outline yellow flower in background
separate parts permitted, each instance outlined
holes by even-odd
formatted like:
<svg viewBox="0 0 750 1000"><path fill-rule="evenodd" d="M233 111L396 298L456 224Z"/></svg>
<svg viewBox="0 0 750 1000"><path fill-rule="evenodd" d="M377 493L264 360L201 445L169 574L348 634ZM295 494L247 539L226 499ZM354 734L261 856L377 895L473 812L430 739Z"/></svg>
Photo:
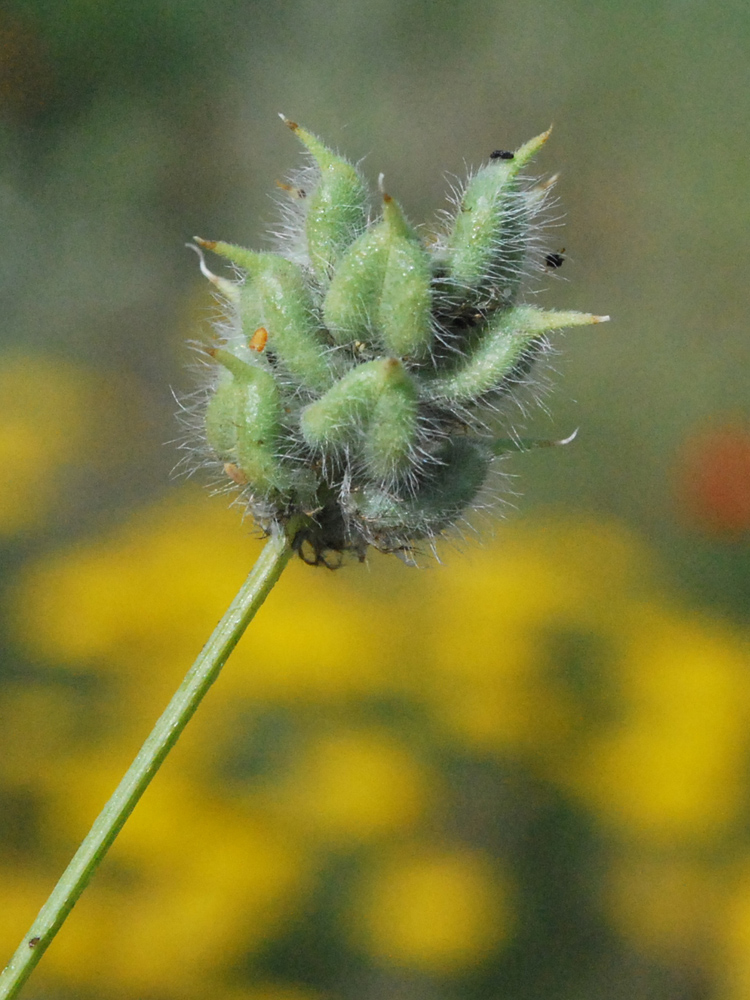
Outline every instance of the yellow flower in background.
<svg viewBox="0 0 750 1000"><path fill-rule="evenodd" d="M85 741L81 733L85 702L80 693L68 687L45 684L38 680L15 681L3 683L0 689L0 782L18 788L26 788L38 792L47 791L50 785L48 770L51 761L68 762ZM56 771L52 783L59 778Z"/></svg>
<svg viewBox="0 0 750 1000"><path fill-rule="evenodd" d="M289 823L315 834L325 843L363 842L393 834L413 826L423 813L432 789L427 773L407 747L384 728L379 731L345 729L327 732L304 748L304 754L287 782L279 789L283 812Z"/></svg>
<svg viewBox="0 0 750 1000"><path fill-rule="evenodd" d="M17 629L30 652L45 661L73 666L78 671L123 671L146 674L154 670L160 657L166 662L195 655L254 560L260 546L238 527L236 516L217 505L205 505L201 492L189 490L161 504L138 512L121 527L95 541L82 541L30 566L19 586L15 608Z"/></svg>
<svg viewBox="0 0 750 1000"><path fill-rule="evenodd" d="M18 938L31 923L49 894L49 885L50 873L41 865L35 866L30 863L25 865L16 858L4 859L0 867L0 940L4 943L7 951L7 942L11 942Z"/></svg>
<svg viewBox="0 0 750 1000"><path fill-rule="evenodd" d="M92 381L85 371L62 361L40 355L13 355L0 358L0 466L3 472L0 482L0 538L24 532L38 525L47 516L61 487L61 477L67 465L79 457L87 436Z"/></svg>
<svg viewBox="0 0 750 1000"><path fill-rule="evenodd" d="M422 844L396 850L382 862L356 901L357 912L352 916L358 943L381 965L417 970L436 975L458 973L483 960L510 936L513 921L508 886L491 860L481 852Z"/></svg>
<svg viewBox="0 0 750 1000"><path fill-rule="evenodd" d="M0 358L0 465L3 471L0 480L0 539L7 539L47 525L53 516L58 526L67 503L74 501L76 490L84 480L113 480L125 470L132 479L131 464L152 445L153 427L143 387L129 372L118 370L116 380L90 369L50 355L13 353Z"/></svg>
<svg viewBox="0 0 750 1000"><path fill-rule="evenodd" d="M617 641L620 621L631 595L652 589L648 555L618 526L567 517L512 525L493 546L451 558L437 581L430 608L434 628L428 631L424 661L429 677L424 692L450 731L476 749L503 755L521 753L546 762L577 737L582 715L581 689L602 682L591 654L604 644ZM572 645L583 670L570 677L561 654Z"/></svg>
<svg viewBox="0 0 750 1000"><path fill-rule="evenodd" d="M725 882L726 887L723 911L720 915L720 926L721 936L717 942L716 961L718 976L719 995L722 1000L747 1000L750 996L750 855L745 855L736 865L729 868Z"/></svg>
<svg viewBox="0 0 750 1000"><path fill-rule="evenodd" d="M742 819L747 792L747 766L750 748L748 679L750 675L748 648L727 629L695 616L681 615L652 606L632 609L621 625L628 640L617 666L620 696L618 717L577 748L576 760L564 761L558 775L604 820L623 835L663 844L709 841L730 831Z"/></svg>
<svg viewBox="0 0 750 1000"><path fill-rule="evenodd" d="M15 595L14 624L30 653L44 661L62 663L79 671L139 675L147 690L171 690L185 663L195 656L257 557L261 543L238 523L238 511L207 503L199 491L187 488L152 508L141 511L107 537L77 544L29 568ZM241 641L222 682L227 694L312 700L381 688L390 665L381 623L364 600L351 601L346 573L315 576L309 568L295 562L278 584L272 601L261 611L250 633Z"/></svg>
<svg viewBox="0 0 750 1000"><path fill-rule="evenodd" d="M197 984L219 976L226 965L256 949L276 932L281 921L306 898L309 866L301 844L290 831L242 809L225 797L162 775L159 783L146 796L121 835L102 872L81 901L51 951L45 968L58 982L98 984L114 982L129 995L191 993Z"/></svg>
<svg viewBox="0 0 750 1000"><path fill-rule="evenodd" d="M440 620L443 625L457 620L460 615L470 613L470 624L492 621L500 630L506 620L532 625L559 621L612 622L617 619L617 605L630 597L656 594L653 560L644 545L622 525L567 513L532 516L497 528L496 537L491 544L461 552L451 552L445 559L446 572L440 575L442 596L437 605L446 617Z"/></svg>
<svg viewBox="0 0 750 1000"><path fill-rule="evenodd" d="M664 842L710 838L726 830L739 818L746 791L746 763L750 753L749 698L750 646L736 634L691 611L681 612L656 590L649 558L620 528L566 519L515 527L505 545L457 563L440 580L434 599L434 629L425 664L432 676L424 691L449 731L480 751L519 756L569 791L574 791L597 815L623 834Z"/></svg>
<svg viewBox="0 0 750 1000"><path fill-rule="evenodd" d="M142 801L112 850L105 865L55 941L40 973L53 988L86 984L93 988L116 984L130 995L159 993L169 997L175 989L188 996L197 985L220 976L225 964L262 946L306 898L311 864L308 854L291 824L276 822L273 816L243 806L229 790L173 778L167 771ZM32 868L20 847L13 858L6 852L0 868L0 936L4 941L17 937L42 903L54 874L106 800L131 751L117 744L84 748L77 756L70 751L60 762L47 761L42 773L31 758L26 783L37 795L34 805L45 836L41 860ZM0 766L0 794L7 810L8 796L18 792L18 780L9 784Z"/></svg>

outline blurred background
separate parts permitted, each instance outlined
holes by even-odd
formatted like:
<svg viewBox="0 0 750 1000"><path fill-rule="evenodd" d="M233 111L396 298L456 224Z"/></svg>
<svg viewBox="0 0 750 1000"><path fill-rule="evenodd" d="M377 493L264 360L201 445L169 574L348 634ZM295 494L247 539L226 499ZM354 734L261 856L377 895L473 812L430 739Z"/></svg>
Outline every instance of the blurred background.
<svg viewBox="0 0 750 1000"><path fill-rule="evenodd" d="M387 182L415 221L429 221L444 203L451 177L555 124L538 169L558 172L566 225L548 236L567 261L539 293L544 305L612 314L612 323L560 337L555 393L527 424L528 434L579 437L567 448L516 456L507 463L516 492L502 518L442 547L443 565L416 571L381 555L334 573L292 564L25 990L28 1000L486 1000L490 998L743 1000L750 997L750 432L747 250L750 113L750 14L744 0L606 0L594 5L573 0L370 0L131 0L6 0L0 11L0 295L0 548L3 571L0 696L0 962L8 957L254 560L260 545L240 513L193 482L173 478L176 395L193 389L187 339L207 337L215 305L186 243L195 233L267 249L276 180L300 163L300 148L275 115L282 110Z"/></svg>

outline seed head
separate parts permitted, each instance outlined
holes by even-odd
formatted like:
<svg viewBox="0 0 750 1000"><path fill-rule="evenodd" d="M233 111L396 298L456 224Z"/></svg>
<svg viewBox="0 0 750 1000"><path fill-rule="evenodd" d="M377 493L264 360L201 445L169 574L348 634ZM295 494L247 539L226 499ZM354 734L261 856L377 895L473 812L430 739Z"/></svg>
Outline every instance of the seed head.
<svg viewBox="0 0 750 1000"><path fill-rule="evenodd" d="M227 318L217 329L217 345L204 352L213 377L199 409L204 460L219 467L224 483L237 490L262 529L294 523L296 548L307 562L332 566L349 550L362 558L369 545L411 560L418 542L431 542L477 506L493 467L507 452L554 442L524 442L503 424L504 405L533 380L532 372L549 347L548 334L560 328L602 322L607 316L543 310L517 302L525 280L532 272L558 267L563 257L543 246L540 219L548 205L553 181L534 185L522 173L550 135L546 132L512 152L498 150L459 190L438 234L420 237L380 179L380 207L372 219L370 195L360 171L309 132L281 116L307 149L313 164L291 183L279 184L289 199L279 253L260 253L218 241L195 240L203 271L222 297ZM221 256L234 265L237 281L213 275L204 263L202 249Z"/></svg>

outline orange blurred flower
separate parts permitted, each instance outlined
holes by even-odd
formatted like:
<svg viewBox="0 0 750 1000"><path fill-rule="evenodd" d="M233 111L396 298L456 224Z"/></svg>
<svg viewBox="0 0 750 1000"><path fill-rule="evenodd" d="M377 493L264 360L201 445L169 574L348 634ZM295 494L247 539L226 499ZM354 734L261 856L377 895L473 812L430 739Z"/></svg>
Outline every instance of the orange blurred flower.
<svg viewBox="0 0 750 1000"><path fill-rule="evenodd" d="M677 468L677 482L678 500L685 515L694 526L709 534L735 537L750 531L750 427L732 423L721 427L696 433L687 442Z"/></svg>

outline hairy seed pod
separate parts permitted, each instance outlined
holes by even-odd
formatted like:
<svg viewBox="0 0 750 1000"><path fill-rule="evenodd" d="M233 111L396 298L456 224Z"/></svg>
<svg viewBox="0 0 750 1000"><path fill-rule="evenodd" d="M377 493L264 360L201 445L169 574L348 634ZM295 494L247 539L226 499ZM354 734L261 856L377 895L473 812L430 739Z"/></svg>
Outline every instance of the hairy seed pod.
<svg viewBox="0 0 750 1000"><path fill-rule="evenodd" d="M323 309L325 322L337 343L345 344L354 341L374 342L394 356L423 360L429 355L432 339L431 298L431 264L429 254L406 220L397 202L384 192L383 218L359 238L341 258L325 298Z"/></svg>
<svg viewBox="0 0 750 1000"><path fill-rule="evenodd" d="M225 300L216 349L208 350L220 367L203 415L203 456L208 453L242 494L259 524L268 531L277 523L294 533L294 546L308 563L335 567L347 550L362 559L369 544L413 562L413 549L421 539L430 543L490 497L486 484L500 481L491 473L508 454L568 442L526 439L505 423L503 402L524 382L533 386L529 371L544 355L551 330L600 322L607 318L584 313L547 311L516 303L522 277L531 271L527 248L541 245L538 222L554 180L529 183L520 173L546 139L547 132L511 153L498 149L465 188L449 234L424 243L410 226L398 204L383 192L383 216L368 223L366 190L357 170L297 124L287 122L315 158L320 175L316 187L285 185L295 199L278 253L256 253L233 245L195 240L233 263L241 279L233 282L210 273L201 258L201 270Z"/></svg>
<svg viewBox="0 0 750 1000"><path fill-rule="evenodd" d="M366 183L356 167L332 151L314 135L281 115L282 119L303 143L314 159L320 172L320 178L312 193L306 197L306 212L305 227L310 263L317 277L325 282L329 279L341 255L365 230L367 223L369 200Z"/></svg>
<svg viewBox="0 0 750 1000"><path fill-rule="evenodd" d="M228 259L247 274L247 280L240 290L239 311L245 336L248 344L258 327L266 330L268 349L273 352L290 375L307 389L320 391L328 387L333 378L326 356L325 339L316 320L312 296L299 266L273 253L257 253L224 242L197 240L201 245Z"/></svg>
<svg viewBox="0 0 750 1000"><path fill-rule="evenodd" d="M440 372L425 382L425 397L441 404L464 404L477 402L488 395L502 390L513 376L524 368L524 362L537 343L548 332L569 327L594 324L604 321L608 318L577 312L546 311L527 306L519 306L498 312L488 324L474 350L452 370Z"/></svg>
<svg viewBox="0 0 750 1000"><path fill-rule="evenodd" d="M342 378L318 400L305 408L301 415L300 424L305 442L315 450L340 454L344 452L363 457L369 471L378 481L399 474L408 462L416 444L417 428L417 392L413 382L398 360L389 358L359 365Z"/></svg>
<svg viewBox="0 0 750 1000"><path fill-rule="evenodd" d="M402 365L394 359L387 359L383 362L374 362L383 366L383 385L364 435L364 454L367 471L374 480L387 481L397 479L408 471L414 459L417 439L418 399L416 386Z"/></svg>
<svg viewBox="0 0 750 1000"><path fill-rule="evenodd" d="M442 530L454 522L468 506L474 502L486 479L490 463L490 457L486 450L465 438L454 438L444 442L434 457L434 461L421 480L415 493L397 493L375 486L369 486L352 495L352 509L365 521L374 538L387 546L403 545L410 539L431 537L436 529Z"/></svg>
<svg viewBox="0 0 750 1000"><path fill-rule="evenodd" d="M474 293L478 297L494 294L509 302L513 301L522 277L527 248L530 212L530 205L519 188L518 174L544 144L550 134L548 130L520 147L511 158L495 157L469 181L463 193L447 245L447 268L449 277L454 284Z"/></svg>
<svg viewBox="0 0 750 1000"><path fill-rule="evenodd" d="M242 361L229 351L214 349L212 357L231 374L231 378L220 383L208 404L205 420L207 441L220 459L236 470L232 475L236 482L249 485L257 495L267 497L288 490L290 476L276 455L280 434L281 401L276 381L271 373Z"/></svg>

